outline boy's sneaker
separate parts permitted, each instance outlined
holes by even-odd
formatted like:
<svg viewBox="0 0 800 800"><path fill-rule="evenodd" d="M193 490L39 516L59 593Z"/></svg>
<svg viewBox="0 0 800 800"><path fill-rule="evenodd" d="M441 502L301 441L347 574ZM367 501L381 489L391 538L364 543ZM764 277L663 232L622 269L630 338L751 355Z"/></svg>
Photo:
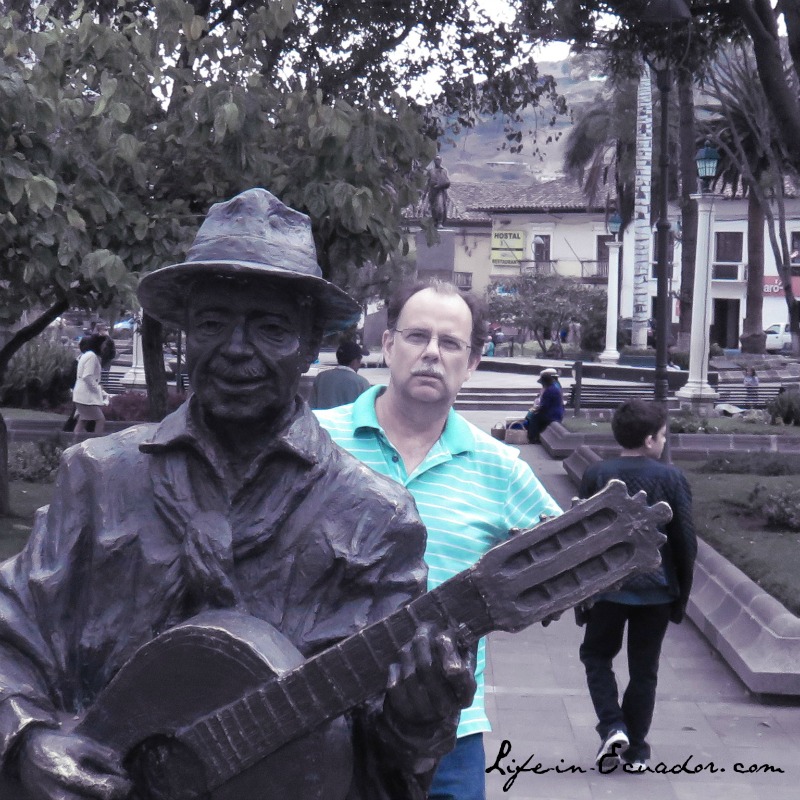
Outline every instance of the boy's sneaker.
<svg viewBox="0 0 800 800"><path fill-rule="evenodd" d="M647 771L649 767L647 761L644 759L637 759L629 761L622 759L623 772L642 773Z"/></svg>
<svg viewBox="0 0 800 800"><path fill-rule="evenodd" d="M624 750L629 746L629 740L627 734L623 731L619 729L612 729L603 740L596 757L595 764L599 766L604 758L613 757L619 757Z"/></svg>

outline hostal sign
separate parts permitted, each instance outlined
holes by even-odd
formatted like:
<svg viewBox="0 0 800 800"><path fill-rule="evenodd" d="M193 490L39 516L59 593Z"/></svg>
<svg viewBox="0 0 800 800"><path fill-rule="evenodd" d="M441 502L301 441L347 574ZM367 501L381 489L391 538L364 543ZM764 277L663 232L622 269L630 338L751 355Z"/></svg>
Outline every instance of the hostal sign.
<svg viewBox="0 0 800 800"><path fill-rule="evenodd" d="M491 257L493 265L506 266L519 266L525 257L525 232L520 230L502 230L492 230L492 242Z"/></svg>

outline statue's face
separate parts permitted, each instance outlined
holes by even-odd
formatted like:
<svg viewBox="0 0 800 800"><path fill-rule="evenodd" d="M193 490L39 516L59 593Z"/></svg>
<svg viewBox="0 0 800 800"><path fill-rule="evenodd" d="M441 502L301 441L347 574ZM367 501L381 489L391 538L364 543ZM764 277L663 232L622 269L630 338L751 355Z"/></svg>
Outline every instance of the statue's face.
<svg viewBox="0 0 800 800"><path fill-rule="evenodd" d="M187 327L187 363L192 387L209 421L269 422L291 404L297 392L300 378L317 354L311 352L312 306L300 302L273 284L244 284L223 280L204 282L194 288L189 301Z"/></svg>

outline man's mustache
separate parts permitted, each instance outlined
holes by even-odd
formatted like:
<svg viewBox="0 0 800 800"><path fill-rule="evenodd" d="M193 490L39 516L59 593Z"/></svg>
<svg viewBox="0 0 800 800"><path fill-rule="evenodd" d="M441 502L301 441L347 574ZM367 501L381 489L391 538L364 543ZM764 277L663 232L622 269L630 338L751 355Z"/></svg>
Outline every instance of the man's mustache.
<svg viewBox="0 0 800 800"><path fill-rule="evenodd" d="M432 367L422 367L411 370L411 376L434 377L444 381L444 373L441 371L431 366Z"/></svg>

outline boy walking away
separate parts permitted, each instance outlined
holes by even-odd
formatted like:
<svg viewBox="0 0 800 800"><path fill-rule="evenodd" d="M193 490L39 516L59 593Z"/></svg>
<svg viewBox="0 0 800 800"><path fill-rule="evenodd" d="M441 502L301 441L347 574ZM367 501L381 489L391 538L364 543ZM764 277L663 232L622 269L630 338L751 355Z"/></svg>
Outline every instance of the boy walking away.
<svg viewBox="0 0 800 800"><path fill-rule="evenodd" d="M685 477L676 467L659 462L665 443L667 412L661 404L635 399L623 403L613 415L612 428L616 440L623 449L619 457L593 464L585 471L580 488L580 498L588 498L614 478L622 480L632 495L643 489L650 504L663 500L671 506L673 517L663 530L668 539L661 549L662 564L658 570L633 576L618 590L598 595L589 607L579 609L576 615L579 624L586 624L584 640L580 648L580 658L585 667L590 695L599 721L596 727L602 741L595 763L602 768L611 766L610 760L622 759L624 771L641 772L647 769L651 746L646 741L653 715L661 647L669 622L682 622L690 591L697 546L691 512L691 490ZM630 680L620 703L612 662L620 651L627 624L627 652Z"/></svg>

